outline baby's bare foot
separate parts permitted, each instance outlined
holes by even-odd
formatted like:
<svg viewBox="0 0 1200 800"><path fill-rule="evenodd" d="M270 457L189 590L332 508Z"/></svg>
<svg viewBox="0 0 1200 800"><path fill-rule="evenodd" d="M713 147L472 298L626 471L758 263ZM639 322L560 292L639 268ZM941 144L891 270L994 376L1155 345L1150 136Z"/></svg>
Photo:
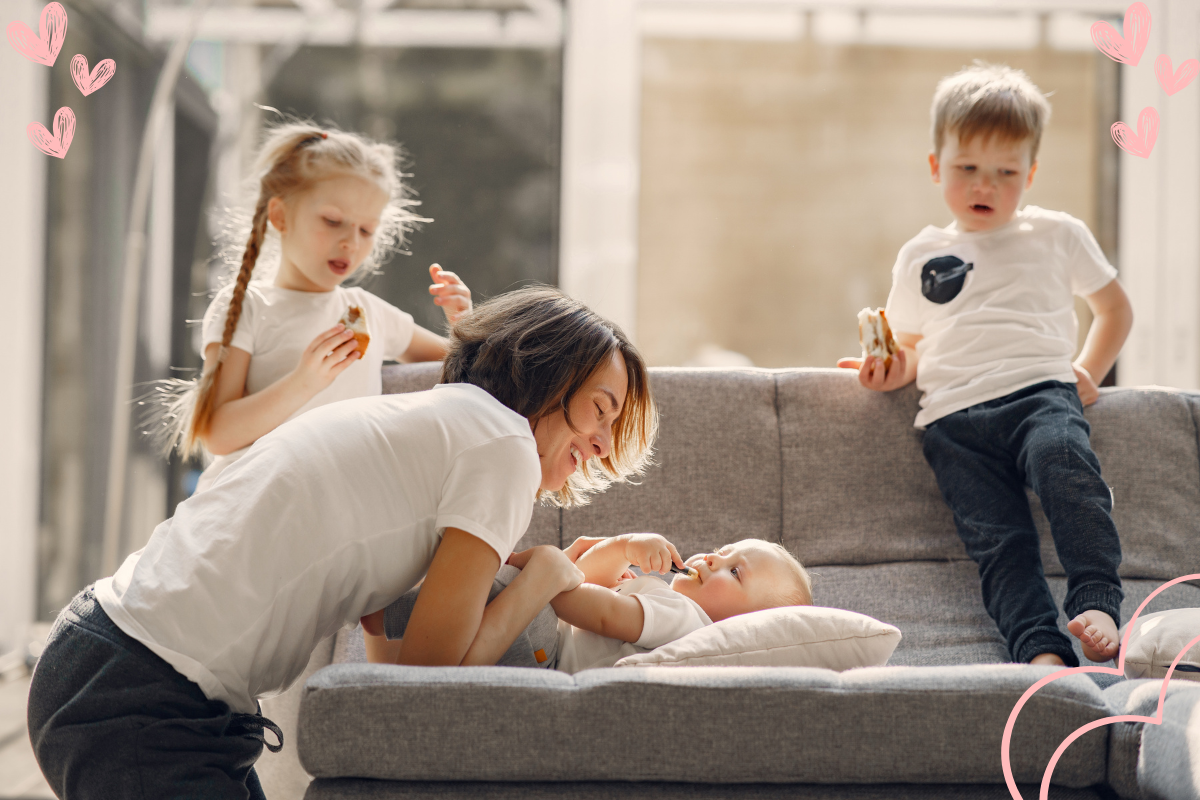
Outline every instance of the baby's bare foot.
<svg viewBox="0 0 1200 800"><path fill-rule="evenodd" d="M1062 667L1066 666L1065 662L1058 655L1051 653L1042 653L1031 659L1030 663L1034 665L1046 665Z"/></svg>
<svg viewBox="0 0 1200 800"><path fill-rule="evenodd" d="M1084 655L1093 662L1102 662L1110 660L1117 655L1119 648L1119 636L1117 627L1113 619L1104 612L1093 609L1079 615L1068 623L1068 630L1081 641Z"/></svg>

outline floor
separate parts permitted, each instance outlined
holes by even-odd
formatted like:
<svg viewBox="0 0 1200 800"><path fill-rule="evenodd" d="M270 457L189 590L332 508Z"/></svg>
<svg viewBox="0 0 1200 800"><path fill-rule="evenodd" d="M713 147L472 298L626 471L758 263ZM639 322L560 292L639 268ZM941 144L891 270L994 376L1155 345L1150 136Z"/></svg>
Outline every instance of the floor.
<svg viewBox="0 0 1200 800"><path fill-rule="evenodd" d="M13 800L20 798L54 798L52 794L35 761L26 729L26 702L29 686L29 676L21 676L9 679L0 678L0 800Z"/></svg>

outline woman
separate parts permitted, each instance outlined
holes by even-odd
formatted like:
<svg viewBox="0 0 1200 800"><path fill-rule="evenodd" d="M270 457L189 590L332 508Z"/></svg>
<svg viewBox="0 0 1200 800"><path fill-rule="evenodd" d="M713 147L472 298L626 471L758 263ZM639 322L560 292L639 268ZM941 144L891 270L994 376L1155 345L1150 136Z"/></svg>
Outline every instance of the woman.
<svg viewBox="0 0 1200 800"><path fill-rule="evenodd" d="M29 732L41 768L59 797L146 796L262 797L252 766L264 743L263 728L278 729L257 713L257 699L282 691L302 673L314 645L343 626L384 607L426 576L400 655L400 664L445 665L494 662L511 643L504 626L484 625L487 594L495 574L525 531L536 495L563 505L578 504L589 493L642 471L656 431L656 415L641 357L617 328L553 289L516 291L483 304L454 328L440 386L428 392L356 399L312 410L263 437L207 491L187 500L116 573L83 591L59 617L32 680L29 702ZM566 556L543 548L543 558L558 558L558 592L576 586L582 578Z"/></svg>

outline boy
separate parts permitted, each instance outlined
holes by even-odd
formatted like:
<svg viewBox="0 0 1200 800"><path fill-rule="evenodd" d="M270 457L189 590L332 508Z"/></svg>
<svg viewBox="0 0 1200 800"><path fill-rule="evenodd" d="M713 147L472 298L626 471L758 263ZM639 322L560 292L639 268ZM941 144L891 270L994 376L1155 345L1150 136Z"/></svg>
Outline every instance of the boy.
<svg viewBox="0 0 1200 800"><path fill-rule="evenodd" d="M516 642L497 663L501 665L552 667L569 673L613 665L624 656L653 649L717 621L740 614L773 607L812 604L811 581L804 567L781 546L753 538L721 547L715 553L699 554L687 559L688 574L676 574L670 586L651 574L635 577L629 568L634 565L645 572L667 573L673 565L685 564L672 544L659 534L641 533L602 538L582 537L564 551L546 545L513 554L507 563L522 570L518 575L503 574L497 580L518 590L508 594L512 609L496 616L495 629L488 634ZM402 634L419 590L413 590L389 607L363 619L369 661L393 661L389 654ZM549 602L554 614L538 613L543 584L553 583L555 574L573 562L585 581L575 589L558 594ZM557 614L557 634L545 623ZM393 641L378 642L385 632Z"/></svg>
<svg viewBox="0 0 1200 800"><path fill-rule="evenodd" d="M1078 666L1070 639L1057 628L1058 611L1042 573L1038 537L1025 494L1026 484L1040 497L1069 583L1065 604L1069 630L1091 661L1107 661L1117 653L1121 599L1120 544L1111 516L1112 499L1091 446L1082 408L1098 399L1097 383L1111 370L1133 321L1130 303L1087 226L1069 215L1019 204L1037 169L1037 148L1051 107L1023 72L979 63L939 82L932 109L934 150L929 157L931 173L956 221L942 230L929 225L900 250L886 312L900 349L887 369L879 358L841 359L838 366L859 368L860 383L875 391L892 391L915 381L924 394L914 426L925 429L923 447L968 553L979 564L984 604L1005 638L1014 662ZM1072 295L1083 295L1095 317L1079 359L1072 363L1077 334Z"/></svg>

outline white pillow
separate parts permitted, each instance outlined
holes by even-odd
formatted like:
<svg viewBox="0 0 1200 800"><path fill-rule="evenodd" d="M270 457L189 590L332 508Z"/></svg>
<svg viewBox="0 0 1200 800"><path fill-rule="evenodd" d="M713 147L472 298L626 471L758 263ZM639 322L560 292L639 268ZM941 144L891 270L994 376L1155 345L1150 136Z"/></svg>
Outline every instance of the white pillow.
<svg viewBox="0 0 1200 800"><path fill-rule="evenodd" d="M838 671L859 667L885 665L902 636L897 628L862 614L838 609L812 606L787 606L731 617L700 629L651 651L623 657L614 666L789 666L826 668Z"/></svg>
<svg viewBox="0 0 1200 800"><path fill-rule="evenodd" d="M1186 644L1200 634L1200 608L1184 608L1143 615L1138 618L1127 647L1124 671L1126 678L1164 678L1172 662ZM1200 642L1192 647L1179 662L1172 678L1200 681Z"/></svg>

